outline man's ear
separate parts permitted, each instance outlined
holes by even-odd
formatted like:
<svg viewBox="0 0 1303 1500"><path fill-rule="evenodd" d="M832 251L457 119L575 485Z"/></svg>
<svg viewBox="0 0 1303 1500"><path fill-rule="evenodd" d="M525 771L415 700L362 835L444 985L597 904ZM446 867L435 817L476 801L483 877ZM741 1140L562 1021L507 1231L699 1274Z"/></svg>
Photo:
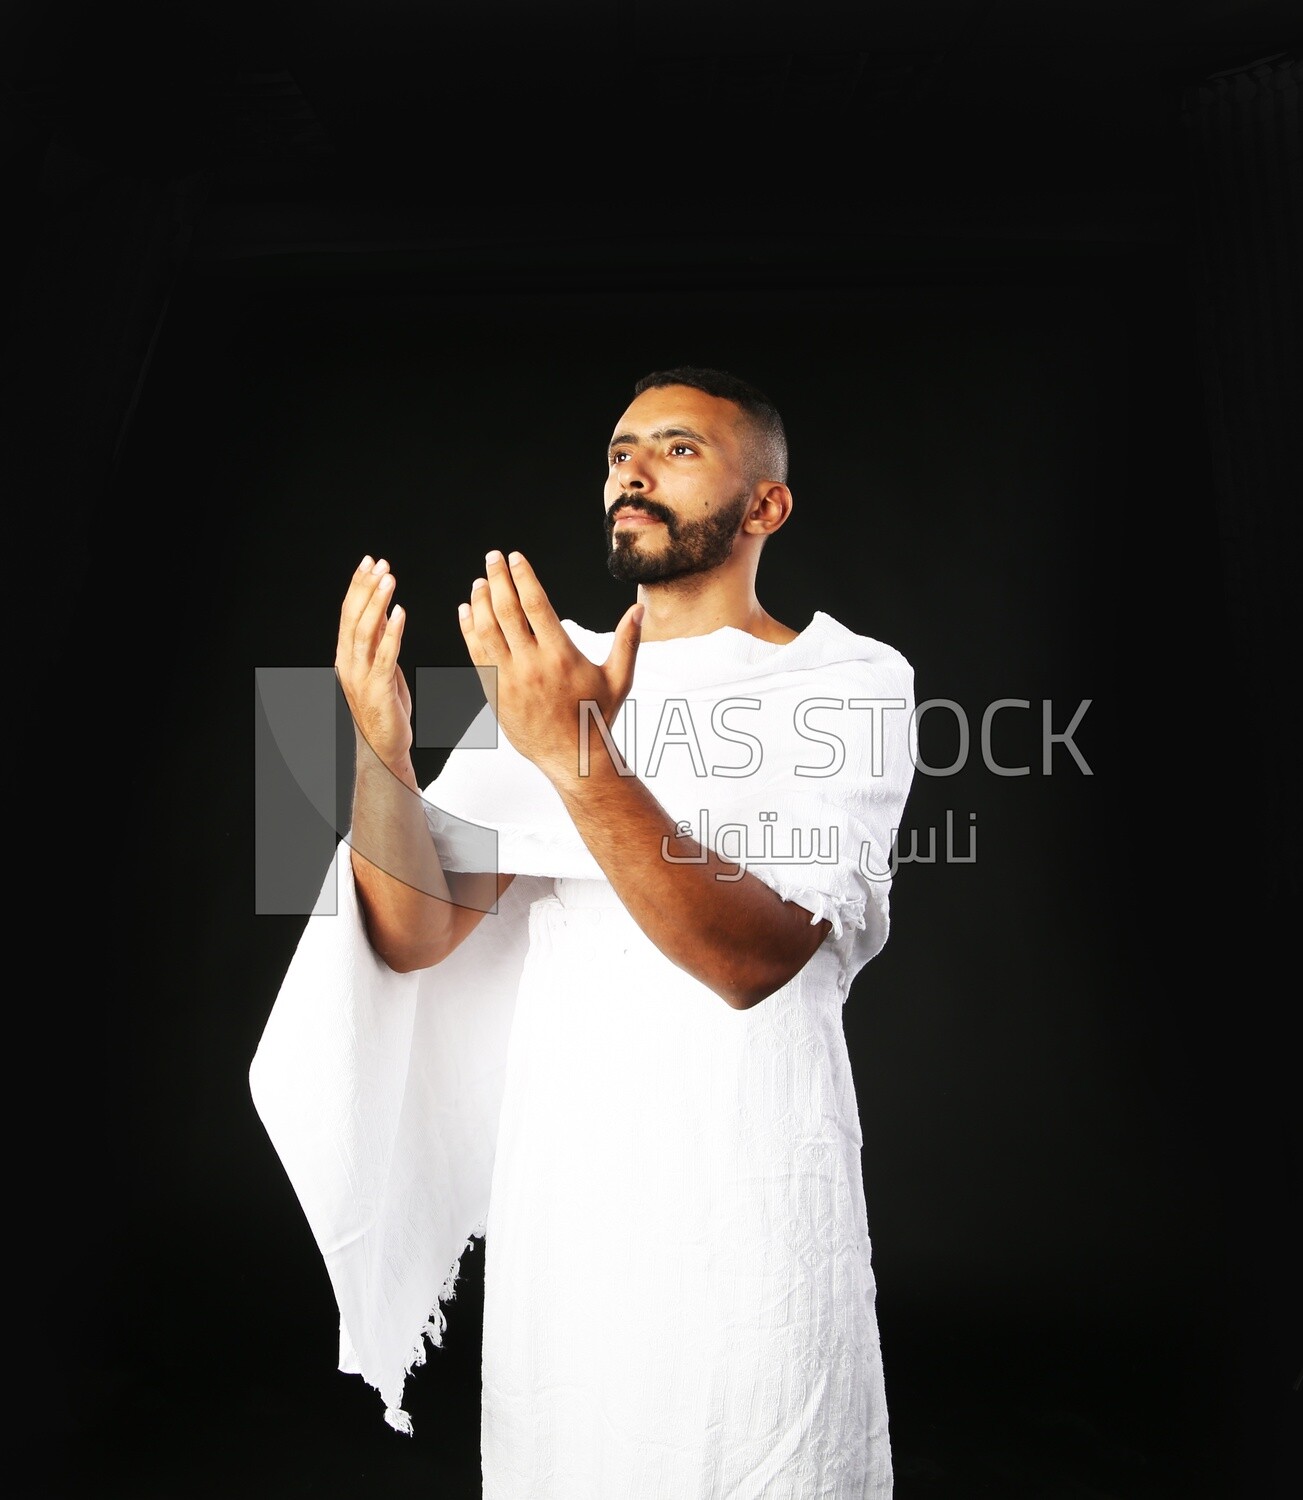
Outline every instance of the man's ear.
<svg viewBox="0 0 1303 1500"><path fill-rule="evenodd" d="M742 527L743 531L752 534L767 535L780 528L789 517L793 507L793 496L787 484L769 480L758 485Z"/></svg>

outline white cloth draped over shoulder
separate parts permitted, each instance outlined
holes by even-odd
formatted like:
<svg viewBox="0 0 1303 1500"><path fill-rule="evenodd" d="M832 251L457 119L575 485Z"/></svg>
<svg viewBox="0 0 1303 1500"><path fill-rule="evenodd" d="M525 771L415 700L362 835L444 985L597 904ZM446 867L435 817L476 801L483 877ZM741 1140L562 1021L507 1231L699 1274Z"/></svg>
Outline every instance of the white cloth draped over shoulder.
<svg viewBox="0 0 1303 1500"><path fill-rule="evenodd" d="M487 1224L512 1021L530 939L530 909L564 883L605 880L550 783L499 734L494 748L457 747L425 793L427 819L446 869L512 871L517 878L462 945L435 968L401 976L388 969L366 943L344 838L324 879L337 888L337 914L309 917L249 1069L253 1101L308 1221L330 1277L340 1317L340 1369L358 1373L380 1393L390 1425L411 1431L401 1400L408 1375L439 1340L463 1249ZM632 689L610 732L626 761L680 826L831 926L823 947L836 953L836 986L843 1001L855 976L888 939L891 850L912 780L913 672L901 653L818 612L797 638L780 646L726 626L706 636L644 643L639 650ZM564 621L569 636L591 660L605 661L613 637ZM591 724L590 753L606 754L598 727ZM465 740L483 742L479 720Z"/></svg>

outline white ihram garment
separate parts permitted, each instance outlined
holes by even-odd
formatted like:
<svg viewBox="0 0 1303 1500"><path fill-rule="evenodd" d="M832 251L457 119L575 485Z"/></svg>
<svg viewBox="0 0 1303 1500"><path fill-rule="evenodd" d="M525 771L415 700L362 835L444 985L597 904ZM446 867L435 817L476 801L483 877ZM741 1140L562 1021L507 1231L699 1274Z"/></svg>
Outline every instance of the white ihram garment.
<svg viewBox="0 0 1303 1500"><path fill-rule="evenodd" d="M486 1241L482 1440L486 1500L677 1500L688 1497L849 1500L890 1494L891 1474L854 1090L843 1036L836 955L825 946L794 980L753 1009L737 1012L659 953L604 882L563 880L530 911L530 941L511 1039Z"/></svg>
<svg viewBox="0 0 1303 1500"><path fill-rule="evenodd" d="M795 641L779 647L728 628L698 639L645 643L614 737L660 804L723 854L801 850L793 835L837 829L836 859L746 861L749 871L832 927L827 940L794 980L753 1008L738 1012L662 955L623 908L548 782L501 737L494 751L456 750L426 793L428 818L446 868L517 871L499 907L446 962L419 975L393 975L368 951L344 858L337 861L342 917L310 920L251 1069L255 1102L312 1225L340 1305L342 1368L360 1371L381 1393L392 1425L411 1430L399 1403L405 1378L437 1335L467 1235L486 1230L482 1443L485 1500L847 1500L891 1495L891 1465L854 1089L840 1016L853 977L887 940L887 857L913 775L907 740L913 674L900 654L819 614ZM564 622L590 659L604 661L612 639ZM748 733L764 751L746 775L740 743ZM875 721L869 701L899 707Z"/></svg>

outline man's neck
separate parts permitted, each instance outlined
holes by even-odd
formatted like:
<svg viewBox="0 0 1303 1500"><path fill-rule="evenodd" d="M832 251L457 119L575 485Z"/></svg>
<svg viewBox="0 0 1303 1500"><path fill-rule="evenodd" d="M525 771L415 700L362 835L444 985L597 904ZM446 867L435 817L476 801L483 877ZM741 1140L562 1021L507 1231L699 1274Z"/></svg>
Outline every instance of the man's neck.
<svg viewBox="0 0 1303 1500"><path fill-rule="evenodd" d="M702 636L725 627L732 627L766 641L782 644L794 639L799 633L771 617L758 602L753 590L742 593L691 586L697 580L685 579L661 585L640 585L637 598L646 606L640 638L644 642Z"/></svg>

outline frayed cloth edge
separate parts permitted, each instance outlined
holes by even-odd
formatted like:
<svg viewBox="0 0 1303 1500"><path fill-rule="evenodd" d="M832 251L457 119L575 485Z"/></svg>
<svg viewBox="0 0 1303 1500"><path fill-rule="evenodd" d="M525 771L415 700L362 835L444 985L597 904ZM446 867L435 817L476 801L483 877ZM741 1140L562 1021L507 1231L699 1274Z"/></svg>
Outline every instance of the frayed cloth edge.
<svg viewBox="0 0 1303 1500"><path fill-rule="evenodd" d="M404 1386L414 1370L425 1365L428 1354L427 1343L434 1348L441 1348L447 1321L442 1304L454 1299L463 1256L473 1249L475 1239L484 1237L487 1225L482 1221L471 1232L461 1253L449 1269L429 1316L418 1333L405 1367L402 1382ZM394 1430L408 1437L413 1436L413 1424L410 1414L399 1405L385 1405L384 1421ZM399 1400L403 1393L400 1385Z"/></svg>
<svg viewBox="0 0 1303 1500"><path fill-rule="evenodd" d="M835 943L846 934L865 929L867 924L866 897L860 894L850 896L836 895L805 885L783 873L774 873L752 869L785 902L797 904L811 911L810 921L812 926L823 920L829 920L831 927L830 937Z"/></svg>

